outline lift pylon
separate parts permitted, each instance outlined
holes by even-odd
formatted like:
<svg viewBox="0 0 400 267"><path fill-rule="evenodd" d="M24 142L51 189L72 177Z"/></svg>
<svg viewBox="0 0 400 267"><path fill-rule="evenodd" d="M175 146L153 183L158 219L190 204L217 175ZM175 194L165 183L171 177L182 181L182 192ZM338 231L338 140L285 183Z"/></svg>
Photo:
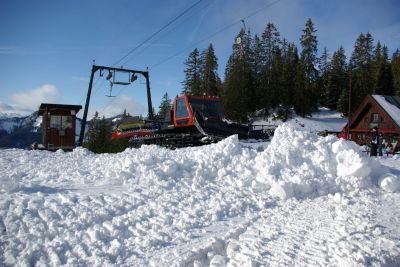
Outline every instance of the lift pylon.
<svg viewBox="0 0 400 267"><path fill-rule="evenodd" d="M136 80L137 78L136 74L140 74L144 76L146 80L147 93L148 107L149 120L153 120L154 117L153 112L151 97L149 77L148 71L143 71L120 68L109 67L105 66L99 66L93 64L92 67L90 80L87 95L85 106L84 113L81 126L80 134L78 142L78 146L82 146L84 137L88 111L90 100L93 83L94 74L99 70L100 72L100 76L102 76L104 69L109 71L108 77L107 75L107 80L113 79L112 83L117 84L124 85L128 85L132 82ZM130 76L129 82L115 82L115 72L129 73L129 78ZM110 90L110 97L111 95L111 88Z"/></svg>

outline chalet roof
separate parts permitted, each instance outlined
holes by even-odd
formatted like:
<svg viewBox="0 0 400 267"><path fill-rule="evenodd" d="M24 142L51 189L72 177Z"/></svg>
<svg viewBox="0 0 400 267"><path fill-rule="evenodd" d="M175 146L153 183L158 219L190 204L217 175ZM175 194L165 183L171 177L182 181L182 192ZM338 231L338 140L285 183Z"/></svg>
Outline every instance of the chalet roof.
<svg viewBox="0 0 400 267"><path fill-rule="evenodd" d="M38 115L43 115L44 112L46 108L50 110L53 109L60 109L71 110L75 110L76 114L81 108L82 110L82 106L80 105L74 105L62 104L58 104L42 103L39 108Z"/></svg>
<svg viewBox="0 0 400 267"><path fill-rule="evenodd" d="M375 100L387 113L393 120L397 125L399 128L400 126L400 97L398 96L378 95L372 95L372 96Z"/></svg>

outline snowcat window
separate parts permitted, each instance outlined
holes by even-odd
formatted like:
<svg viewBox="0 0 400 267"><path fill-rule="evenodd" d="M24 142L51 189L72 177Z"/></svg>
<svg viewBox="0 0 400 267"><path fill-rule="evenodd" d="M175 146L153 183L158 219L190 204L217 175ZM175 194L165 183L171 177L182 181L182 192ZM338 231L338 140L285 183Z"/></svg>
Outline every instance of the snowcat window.
<svg viewBox="0 0 400 267"><path fill-rule="evenodd" d="M178 99L176 105L177 105L176 112L176 117L179 118L188 117L189 115L186 105L186 104L184 99Z"/></svg>
<svg viewBox="0 0 400 267"><path fill-rule="evenodd" d="M213 117L220 118L224 117L224 111L222 103L220 101L212 100L194 99L190 99L190 102L193 112L197 112L207 117Z"/></svg>

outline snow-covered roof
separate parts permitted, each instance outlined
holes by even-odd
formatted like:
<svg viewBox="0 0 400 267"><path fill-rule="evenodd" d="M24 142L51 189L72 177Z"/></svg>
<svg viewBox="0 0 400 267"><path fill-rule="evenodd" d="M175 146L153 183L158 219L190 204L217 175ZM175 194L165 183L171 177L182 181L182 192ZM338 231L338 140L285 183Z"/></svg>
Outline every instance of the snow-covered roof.
<svg viewBox="0 0 400 267"><path fill-rule="evenodd" d="M388 114L394 121L400 128L400 97L396 96L375 95L371 95L378 103Z"/></svg>

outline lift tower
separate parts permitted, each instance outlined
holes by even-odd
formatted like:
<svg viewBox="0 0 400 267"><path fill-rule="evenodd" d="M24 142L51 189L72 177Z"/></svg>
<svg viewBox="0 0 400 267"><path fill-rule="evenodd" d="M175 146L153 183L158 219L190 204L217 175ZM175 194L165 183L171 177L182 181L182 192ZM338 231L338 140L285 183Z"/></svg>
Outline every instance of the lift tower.
<svg viewBox="0 0 400 267"><path fill-rule="evenodd" d="M152 105L150 88L149 75L148 71L143 71L120 68L118 68L103 66L93 65L92 67L90 80L87 94L84 112L81 127L79 139L78 146L82 146L84 137L88 111L91 94L93 83L94 74L99 70L101 77L104 70L109 70L109 74L107 77L108 81L112 77L112 73L114 73L114 79L115 77L115 73L118 72L125 73L129 73L130 77L129 82L112 82L111 85L113 84L128 85L132 82L137 79L136 73L143 75L146 80L147 93L148 111L148 119L153 120L154 118ZM111 90L110 95L111 97Z"/></svg>

